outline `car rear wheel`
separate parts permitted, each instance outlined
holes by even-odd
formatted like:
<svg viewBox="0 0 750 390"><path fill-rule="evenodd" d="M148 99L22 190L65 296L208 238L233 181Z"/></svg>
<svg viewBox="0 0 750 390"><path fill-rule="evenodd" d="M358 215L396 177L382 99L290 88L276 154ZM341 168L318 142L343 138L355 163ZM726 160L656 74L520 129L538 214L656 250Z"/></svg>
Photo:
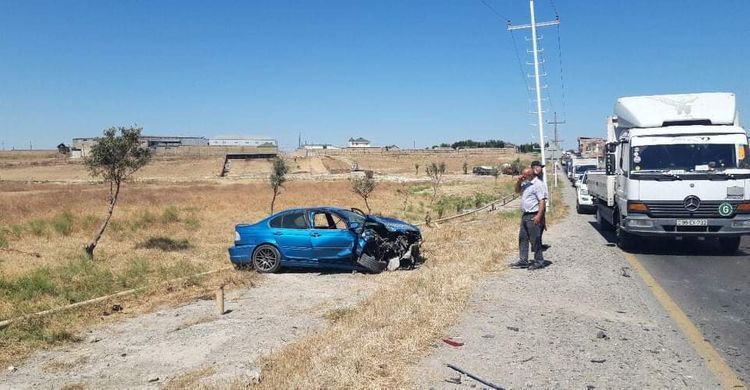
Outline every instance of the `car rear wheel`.
<svg viewBox="0 0 750 390"><path fill-rule="evenodd" d="M731 254L735 253L739 249L740 243L740 237L729 237L725 238L719 238L719 243L722 254Z"/></svg>
<svg viewBox="0 0 750 390"><path fill-rule="evenodd" d="M260 246L254 251L252 259L252 264L257 271L261 273L273 273L279 270L281 265L281 255L277 248L271 245L264 244Z"/></svg>

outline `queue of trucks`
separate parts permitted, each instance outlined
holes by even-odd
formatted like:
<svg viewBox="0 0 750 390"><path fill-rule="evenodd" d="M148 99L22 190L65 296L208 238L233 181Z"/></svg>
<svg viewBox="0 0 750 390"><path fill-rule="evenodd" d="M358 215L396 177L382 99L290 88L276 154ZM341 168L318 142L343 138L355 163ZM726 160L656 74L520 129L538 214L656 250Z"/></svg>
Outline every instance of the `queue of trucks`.
<svg viewBox="0 0 750 390"><path fill-rule="evenodd" d="M569 178L577 184L579 212L593 211L601 229L614 230L618 246L626 250L635 249L643 237L680 238L690 237L717 238L722 252L733 253L738 249L741 236L750 234L750 160L747 134L740 124L733 93L695 93L689 94L625 97L618 99L614 108L614 115L608 118L605 150L600 159L568 159L565 165Z"/></svg>

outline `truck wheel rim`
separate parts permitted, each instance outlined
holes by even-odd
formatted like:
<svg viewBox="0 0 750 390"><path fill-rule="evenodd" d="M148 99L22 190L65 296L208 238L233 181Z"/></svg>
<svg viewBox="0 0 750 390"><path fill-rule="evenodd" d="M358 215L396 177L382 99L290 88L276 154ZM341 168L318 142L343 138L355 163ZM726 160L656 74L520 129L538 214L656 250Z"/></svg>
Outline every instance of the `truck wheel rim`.
<svg viewBox="0 0 750 390"><path fill-rule="evenodd" d="M275 252L270 248L261 248L255 253L254 258L255 264L258 269L262 271L268 271L272 269L277 264L278 258Z"/></svg>

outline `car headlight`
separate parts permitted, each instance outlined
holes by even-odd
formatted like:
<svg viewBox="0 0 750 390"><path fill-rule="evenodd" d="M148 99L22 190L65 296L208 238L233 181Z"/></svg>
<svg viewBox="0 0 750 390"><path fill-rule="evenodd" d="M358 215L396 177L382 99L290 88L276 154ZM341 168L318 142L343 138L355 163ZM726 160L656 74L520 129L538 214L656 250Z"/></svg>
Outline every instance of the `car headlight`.
<svg viewBox="0 0 750 390"><path fill-rule="evenodd" d="M239 232L237 231L235 231L235 242L239 242L241 240L241 236Z"/></svg>

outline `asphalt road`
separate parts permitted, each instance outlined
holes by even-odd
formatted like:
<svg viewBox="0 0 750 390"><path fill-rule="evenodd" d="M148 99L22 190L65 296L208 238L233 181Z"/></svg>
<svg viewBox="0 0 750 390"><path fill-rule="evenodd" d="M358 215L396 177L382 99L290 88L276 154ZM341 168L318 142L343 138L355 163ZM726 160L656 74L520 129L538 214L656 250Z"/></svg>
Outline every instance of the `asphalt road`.
<svg viewBox="0 0 750 390"><path fill-rule="evenodd" d="M718 243L714 240L648 240L632 252L648 271L680 307L703 334L704 338L708 340L746 384L750 384L750 237L745 237L737 254L729 256L715 255L719 252ZM609 242L614 243L614 235L609 232L600 232ZM590 223L595 224L593 217Z"/></svg>

